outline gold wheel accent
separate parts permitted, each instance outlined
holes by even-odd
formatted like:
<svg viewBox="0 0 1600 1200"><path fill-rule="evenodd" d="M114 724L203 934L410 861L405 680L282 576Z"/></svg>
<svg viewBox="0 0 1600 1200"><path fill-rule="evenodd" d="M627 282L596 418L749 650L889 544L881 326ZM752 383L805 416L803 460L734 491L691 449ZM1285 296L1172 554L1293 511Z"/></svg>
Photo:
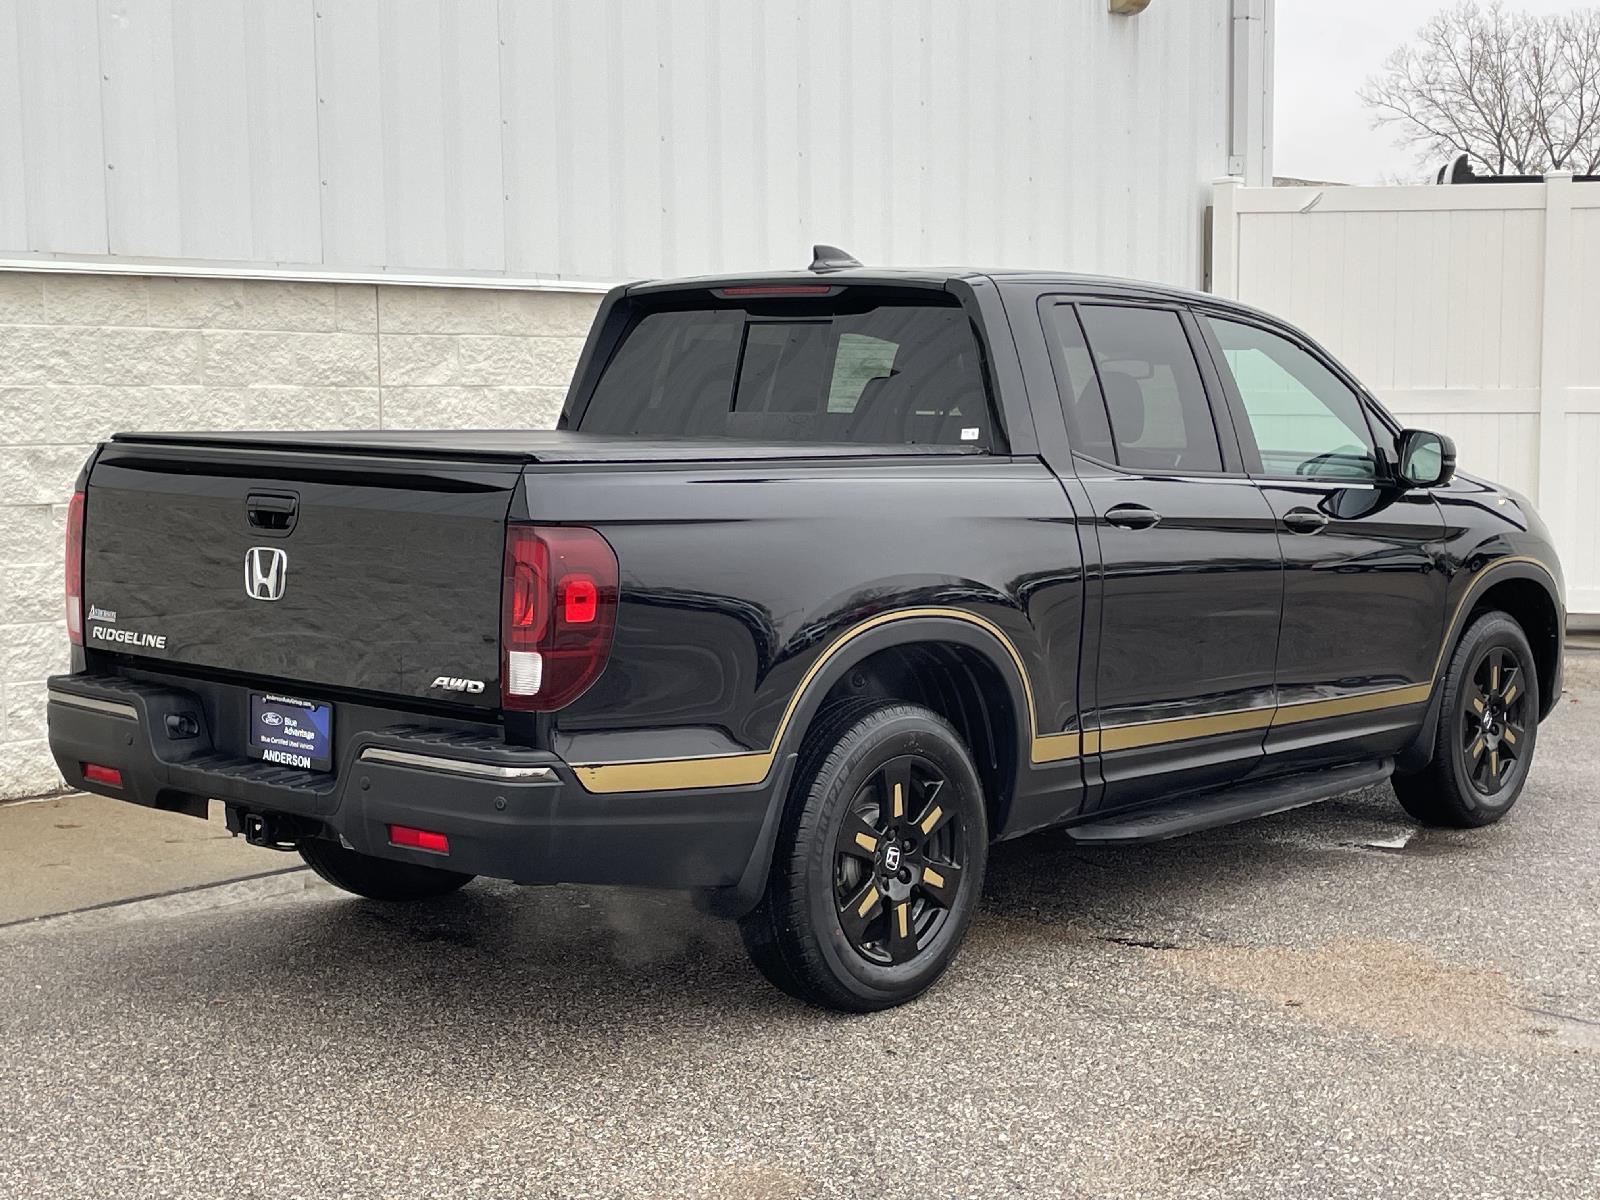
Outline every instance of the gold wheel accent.
<svg viewBox="0 0 1600 1200"><path fill-rule="evenodd" d="M925 817L919 826L925 835L929 834L937 823L942 814L942 807L936 805Z"/></svg>
<svg viewBox="0 0 1600 1200"><path fill-rule="evenodd" d="M855 842L868 852L871 853L875 852L877 848L877 841L872 837L864 833L857 832L854 838Z"/></svg>
<svg viewBox="0 0 1600 1200"><path fill-rule="evenodd" d="M1497 778L1499 774L1499 755L1497 750L1491 750L1489 756L1489 762L1490 774Z"/></svg>
<svg viewBox="0 0 1600 1200"><path fill-rule="evenodd" d="M898 819L903 816L904 812L903 790L901 784L897 783L893 785L893 797L892 808L893 816Z"/></svg>
<svg viewBox="0 0 1600 1200"><path fill-rule="evenodd" d="M1517 740L1515 733L1509 726L1503 729L1502 737L1504 741L1511 745L1515 745Z"/></svg>
<svg viewBox="0 0 1600 1200"><path fill-rule="evenodd" d="M1518 692L1518 685L1513 684L1507 689L1502 702L1507 705L1511 704Z"/></svg>
<svg viewBox="0 0 1600 1200"><path fill-rule="evenodd" d="M878 892L874 889L869 891L858 908L857 915L862 918L866 918L878 902L879 898Z"/></svg>
<svg viewBox="0 0 1600 1200"><path fill-rule="evenodd" d="M899 934L902 939L908 937L909 906L908 902L900 902L896 908L896 916Z"/></svg>
<svg viewBox="0 0 1600 1200"><path fill-rule="evenodd" d="M1471 703L1475 710L1481 713L1486 708L1482 700L1477 698L1472 698Z"/></svg>
<svg viewBox="0 0 1600 1200"><path fill-rule="evenodd" d="M926 883L935 888L943 888L946 883L945 877L939 872L930 866L923 869L923 878Z"/></svg>
<svg viewBox="0 0 1600 1200"><path fill-rule="evenodd" d="M1475 761L1481 756L1484 748L1484 740L1480 735L1473 743L1468 752L1472 760Z"/></svg>

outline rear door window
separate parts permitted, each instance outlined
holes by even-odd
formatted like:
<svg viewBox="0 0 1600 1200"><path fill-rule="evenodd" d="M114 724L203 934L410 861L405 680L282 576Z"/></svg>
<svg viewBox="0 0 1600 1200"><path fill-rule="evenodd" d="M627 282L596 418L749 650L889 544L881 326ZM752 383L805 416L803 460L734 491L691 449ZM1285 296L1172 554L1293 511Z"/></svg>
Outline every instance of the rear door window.
<svg viewBox="0 0 1600 1200"><path fill-rule="evenodd" d="M1098 375L1118 465L1139 472L1219 472L1223 467L1216 427L1200 372L1178 313L1166 309L1087 305L1080 309L1083 327Z"/></svg>
<svg viewBox="0 0 1600 1200"><path fill-rule="evenodd" d="M732 438L745 441L947 445L990 448L996 439L980 346L969 318L959 306L883 302L857 311L827 312L802 304L791 317L774 306L754 311L728 306L648 312L636 319L603 372L575 428L591 433Z"/></svg>

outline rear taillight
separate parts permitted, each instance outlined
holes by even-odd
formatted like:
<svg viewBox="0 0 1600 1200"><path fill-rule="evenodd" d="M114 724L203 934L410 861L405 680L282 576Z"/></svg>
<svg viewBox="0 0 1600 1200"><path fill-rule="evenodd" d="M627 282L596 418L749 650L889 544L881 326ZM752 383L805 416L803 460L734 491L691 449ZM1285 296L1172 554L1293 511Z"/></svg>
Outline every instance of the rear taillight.
<svg viewBox="0 0 1600 1200"><path fill-rule="evenodd" d="M85 492L76 492L69 501L65 545L65 597L67 632L71 643L82 646L84 629L83 590L83 558L85 507Z"/></svg>
<svg viewBox="0 0 1600 1200"><path fill-rule="evenodd" d="M617 558L611 547L597 531L588 528L509 525L507 531L502 603L502 703L507 709L550 712L571 703L594 683L606 666L614 633L619 579Z"/></svg>

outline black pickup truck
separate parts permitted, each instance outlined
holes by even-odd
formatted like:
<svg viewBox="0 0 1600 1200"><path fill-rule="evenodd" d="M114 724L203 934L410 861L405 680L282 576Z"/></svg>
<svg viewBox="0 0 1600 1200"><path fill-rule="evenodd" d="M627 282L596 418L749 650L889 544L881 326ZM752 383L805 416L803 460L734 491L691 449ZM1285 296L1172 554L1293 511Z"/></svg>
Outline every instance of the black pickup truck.
<svg viewBox="0 0 1600 1200"><path fill-rule="evenodd" d="M877 271L818 262L811 271L622 285L601 304L556 431L120 434L96 449L71 500L66 608L74 671L50 680L50 745L67 781L92 792L197 816L219 798L234 830L260 845L296 851L331 884L377 900L433 898L478 876L690 889L739 924L756 965L778 986L821 1005L868 1011L915 997L945 970L974 915L990 842L1055 827L1082 844L1152 840L1290 808L1388 779L1408 813L1429 824L1484 825L1504 815L1525 785L1542 720L1560 693L1564 590L1548 534L1523 498L1455 471L1449 439L1404 428L1315 342L1271 316L1200 293L1051 273Z"/></svg>

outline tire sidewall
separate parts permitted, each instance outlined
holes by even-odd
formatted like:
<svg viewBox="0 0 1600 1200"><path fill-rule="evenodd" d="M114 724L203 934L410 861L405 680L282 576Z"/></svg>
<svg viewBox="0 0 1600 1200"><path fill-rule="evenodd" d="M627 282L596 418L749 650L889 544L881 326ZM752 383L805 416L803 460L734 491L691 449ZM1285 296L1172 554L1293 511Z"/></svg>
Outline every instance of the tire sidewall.
<svg viewBox="0 0 1600 1200"><path fill-rule="evenodd" d="M948 966L970 925L981 889L988 837L981 784L966 749L952 730L933 714L899 709L868 715L840 740L849 750L842 756L829 756L811 784L807 804L815 807L816 821L803 861L804 905L818 953L839 985L867 1003L908 999L929 987ZM884 764L906 754L929 760L948 782L939 798L961 816L965 841L961 891L934 943L904 965L880 965L867 961L851 946L840 926L834 900L835 843L846 810L873 773ZM856 736L865 726L866 736Z"/></svg>

